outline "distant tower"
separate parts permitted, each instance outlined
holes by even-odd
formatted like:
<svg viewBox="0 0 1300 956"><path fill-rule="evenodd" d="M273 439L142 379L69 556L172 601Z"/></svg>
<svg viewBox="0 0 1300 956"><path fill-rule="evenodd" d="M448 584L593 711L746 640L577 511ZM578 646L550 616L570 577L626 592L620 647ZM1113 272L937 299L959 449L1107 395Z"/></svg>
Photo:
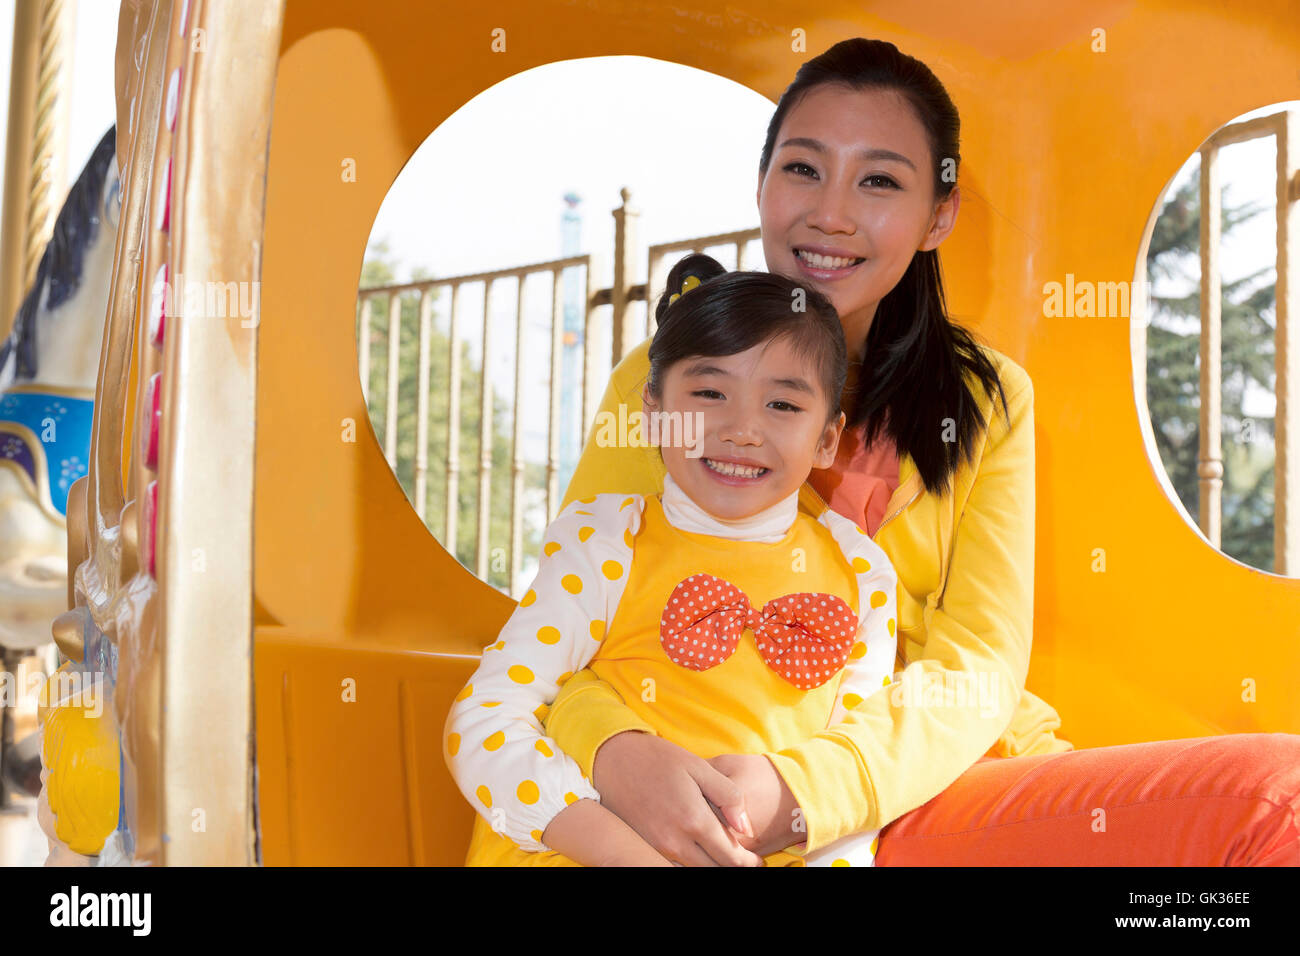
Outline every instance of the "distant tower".
<svg viewBox="0 0 1300 956"><path fill-rule="evenodd" d="M559 448L559 488L561 496L567 487L576 467L586 423L581 421L582 410L580 405L584 325L583 298L585 294L585 280L575 268L563 273L563 318L561 380L558 384L561 396L561 438ZM580 254L582 218L578 208L582 198L573 191L563 197L566 205L561 224L561 256L566 257Z"/></svg>

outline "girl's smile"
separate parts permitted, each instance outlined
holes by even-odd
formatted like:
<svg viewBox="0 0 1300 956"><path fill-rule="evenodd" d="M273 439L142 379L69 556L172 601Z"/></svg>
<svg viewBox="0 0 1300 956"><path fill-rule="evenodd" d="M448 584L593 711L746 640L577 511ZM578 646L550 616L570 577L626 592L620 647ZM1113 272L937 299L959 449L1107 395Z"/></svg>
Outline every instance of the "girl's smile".
<svg viewBox="0 0 1300 956"><path fill-rule="evenodd" d="M771 469L748 459L720 458L701 458L697 460L705 466L709 474L721 483L742 486L751 485L761 480L771 473Z"/></svg>

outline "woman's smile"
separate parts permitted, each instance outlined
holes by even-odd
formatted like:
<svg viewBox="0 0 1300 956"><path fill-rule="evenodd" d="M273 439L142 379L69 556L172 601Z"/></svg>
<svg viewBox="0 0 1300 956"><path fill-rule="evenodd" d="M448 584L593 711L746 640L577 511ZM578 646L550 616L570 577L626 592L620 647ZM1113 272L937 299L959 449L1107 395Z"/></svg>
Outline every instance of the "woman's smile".
<svg viewBox="0 0 1300 956"><path fill-rule="evenodd" d="M832 254L815 251L815 247L804 246L792 248L792 255L801 272L812 278L823 281L831 281L849 276L860 265L867 260L863 257L858 257L847 254Z"/></svg>
<svg viewBox="0 0 1300 956"><path fill-rule="evenodd" d="M807 92L785 118L775 139L769 167L761 174L757 196L767 268L808 283L829 297L840 314L851 358L860 357L877 304L899 281L919 249L937 245L945 234L930 232L936 211L934 191L928 171L934 167L926 132L910 102L893 90L854 90L826 84Z"/></svg>

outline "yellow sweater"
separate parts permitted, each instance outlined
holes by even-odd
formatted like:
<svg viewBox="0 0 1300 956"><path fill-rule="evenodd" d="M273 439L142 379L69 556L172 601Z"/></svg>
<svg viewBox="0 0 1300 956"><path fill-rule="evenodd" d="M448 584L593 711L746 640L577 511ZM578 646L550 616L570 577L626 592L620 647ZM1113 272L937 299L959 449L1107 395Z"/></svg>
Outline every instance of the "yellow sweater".
<svg viewBox="0 0 1300 956"><path fill-rule="evenodd" d="M1054 708L1024 689L1032 639L1034 546L1034 463L1033 391L1029 376L1019 365L992 349L984 349L1001 377L1012 425L1009 431L1000 405L975 389L988 429L977 444L973 465L958 468L948 495L926 493L911 457L902 454L898 485L874 540L888 556L897 575L899 677L888 692L873 695L835 726L769 755L800 805L808 828L807 851L814 851L851 833L881 828L942 792L981 756L1010 756L1068 751L1074 746L1054 735L1061 722ZM649 369L647 340L617 365L563 504L605 491L654 495L662 491L665 470L656 447L623 447L600 439L599 424L641 409L641 391ZM610 737L629 728L654 732L599 675L588 669L573 675L546 716L546 732L589 773L598 747ZM816 509L825 505L806 484L799 499Z"/></svg>

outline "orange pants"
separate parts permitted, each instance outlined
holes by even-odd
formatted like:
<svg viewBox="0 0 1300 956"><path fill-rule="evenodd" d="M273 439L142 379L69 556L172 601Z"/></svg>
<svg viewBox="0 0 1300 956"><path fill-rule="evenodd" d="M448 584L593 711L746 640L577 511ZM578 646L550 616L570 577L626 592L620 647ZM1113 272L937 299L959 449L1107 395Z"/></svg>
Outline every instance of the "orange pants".
<svg viewBox="0 0 1300 956"><path fill-rule="evenodd" d="M1300 866L1300 734L1231 734L1017 757L982 757L938 797L897 819L881 832L877 866Z"/></svg>
<svg viewBox="0 0 1300 956"><path fill-rule="evenodd" d="M1258 733L1162 741L1011 758L981 758L941 794L882 829L876 865L1015 865L1300 866L1300 734Z"/></svg>

